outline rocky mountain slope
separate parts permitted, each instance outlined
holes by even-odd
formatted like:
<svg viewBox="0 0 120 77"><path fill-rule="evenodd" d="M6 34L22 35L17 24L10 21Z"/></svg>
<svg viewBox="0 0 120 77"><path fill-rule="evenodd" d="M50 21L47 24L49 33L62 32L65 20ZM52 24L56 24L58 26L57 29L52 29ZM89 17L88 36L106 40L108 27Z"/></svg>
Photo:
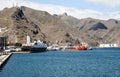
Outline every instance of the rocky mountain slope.
<svg viewBox="0 0 120 77"><path fill-rule="evenodd" d="M7 8L0 12L0 20L1 18L0 23L1 23L0 26L2 28L6 27L6 31L1 32L1 34L8 37L8 41L11 43L19 42L21 43L25 43L26 41L26 36L29 35L35 36L37 38L39 36L40 36L45 39L45 36L41 31L38 25L37 25L30 20L26 17L21 9L17 7L13 7L15 8L11 8L9 9Z"/></svg>
<svg viewBox="0 0 120 77"><path fill-rule="evenodd" d="M53 44L57 43L61 45L73 45L81 43L81 42L85 42L92 46L96 46L100 44L98 43L118 43L120 46L120 21L111 19L106 21L102 20L94 19L90 18L82 19L80 20L71 16L69 16L65 13L62 15L51 15L45 11L36 10L22 6L22 7L5 8L4 10L0 11L0 29L4 29L0 34L2 36L7 36L8 40L8 43L15 43L17 42L22 43L26 43L26 36L29 35L33 40L37 39L38 40L44 41L49 44Z"/></svg>
<svg viewBox="0 0 120 77"><path fill-rule="evenodd" d="M77 23L72 24L72 25L74 25L73 27L80 31L81 33L81 31L89 35L94 38L94 40L98 42L99 43L115 43L119 45L120 45L120 21L118 20L112 19L106 20L102 20L90 18L87 18L83 19L79 19L81 20L77 19ZM60 18L64 21L68 23L66 24L71 25L71 24L72 23L67 22L70 21L74 19L76 20L73 16L73 18L70 16L68 16L62 15L62 18Z"/></svg>
<svg viewBox="0 0 120 77"><path fill-rule="evenodd" d="M54 16L59 18L63 20L66 24L72 27L76 27L74 25L79 23L79 19L76 18L71 16L67 15L67 13L62 13L64 14L58 15L54 14Z"/></svg>
<svg viewBox="0 0 120 77"><path fill-rule="evenodd" d="M38 40L45 41L52 44L57 43L61 45L73 45L77 44L81 42L85 42L85 40L83 39L81 39L80 33L74 29L70 27L66 24L60 19L56 17L51 15L48 13L44 11L40 11L29 8L23 6L21 7L5 8L4 10L0 11L0 29L5 28L5 30L1 32L0 33L1 36L7 36L8 38L8 42L11 43L15 43L17 42L22 43L26 43L26 36L29 35L33 40L37 39ZM83 36L86 34L82 34ZM88 38L90 37L85 37Z"/></svg>

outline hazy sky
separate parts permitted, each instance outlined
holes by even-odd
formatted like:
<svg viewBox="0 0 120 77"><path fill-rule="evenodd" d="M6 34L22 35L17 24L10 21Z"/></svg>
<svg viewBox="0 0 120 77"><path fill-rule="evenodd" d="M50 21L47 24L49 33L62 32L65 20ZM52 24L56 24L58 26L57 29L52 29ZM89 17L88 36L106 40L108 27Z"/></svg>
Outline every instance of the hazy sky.
<svg viewBox="0 0 120 77"><path fill-rule="evenodd" d="M99 11L105 12L120 11L120 0L30 0L30 1L39 3L44 4L61 5L59 6L71 7L81 9L89 9Z"/></svg>
<svg viewBox="0 0 120 77"><path fill-rule="evenodd" d="M12 7L17 4L17 6L24 6L38 10L46 11L51 14L53 15L54 14L62 14L66 12L69 15L73 16L80 19L82 18L86 18L90 17L100 19L105 19L105 20L113 18L111 19L119 19L120 21L120 0L0 0L0 10L4 9L6 7L10 7L8 8Z"/></svg>

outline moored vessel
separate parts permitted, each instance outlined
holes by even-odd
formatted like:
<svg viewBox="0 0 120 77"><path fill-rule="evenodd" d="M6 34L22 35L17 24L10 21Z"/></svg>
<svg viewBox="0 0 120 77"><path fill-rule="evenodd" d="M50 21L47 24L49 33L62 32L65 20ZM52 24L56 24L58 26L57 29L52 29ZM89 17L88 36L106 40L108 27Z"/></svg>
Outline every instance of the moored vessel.
<svg viewBox="0 0 120 77"><path fill-rule="evenodd" d="M33 44L31 47L31 48L30 52L33 53L38 52L42 52L46 51L47 47L48 46L44 43L39 41L37 43L37 41L34 43Z"/></svg>
<svg viewBox="0 0 120 77"><path fill-rule="evenodd" d="M88 49L86 45L82 44L82 45L73 46L69 46L64 49L68 50L87 50Z"/></svg>

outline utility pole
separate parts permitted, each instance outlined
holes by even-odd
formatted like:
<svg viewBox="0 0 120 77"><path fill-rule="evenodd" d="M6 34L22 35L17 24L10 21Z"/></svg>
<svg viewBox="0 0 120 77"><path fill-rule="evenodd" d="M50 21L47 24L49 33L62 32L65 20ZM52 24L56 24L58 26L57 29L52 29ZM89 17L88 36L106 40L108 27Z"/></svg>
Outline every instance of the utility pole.
<svg viewBox="0 0 120 77"><path fill-rule="evenodd" d="M5 47L6 39L4 35L3 39L4 41L4 45L3 49L5 50L6 48Z"/></svg>

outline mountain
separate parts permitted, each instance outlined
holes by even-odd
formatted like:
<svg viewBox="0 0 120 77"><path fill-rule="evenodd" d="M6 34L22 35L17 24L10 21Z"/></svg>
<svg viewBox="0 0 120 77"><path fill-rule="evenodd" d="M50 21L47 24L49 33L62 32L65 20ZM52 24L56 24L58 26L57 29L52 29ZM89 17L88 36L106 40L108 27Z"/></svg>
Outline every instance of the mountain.
<svg viewBox="0 0 120 77"><path fill-rule="evenodd" d="M26 36L28 35L34 40L38 39L36 40L46 41L46 42L51 44L58 43L61 45L74 45L81 42L85 42L85 40L80 38L87 34L82 33L82 36L80 36L81 33L77 31L76 30L76 29L70 27L60 19L56 17L49 14L48 12L44 11L36 10L22 6L23 7L19 7L5 8L4 10L0 11L0 26L1 30L2 28L6 29L1 32L0 33L1 36L7 36L8 38L8 42L11 43L15 43L17 42L22 43L26 43ZM86 37L86 39L88 38L90 37Z"/></svg>
<svg viewBox="0 0 120 77"><path fill-rule="evenodd" d="M120 21L119 20L115 20L111 19L109 20L105 23L107 27L108 26L109 26L109 30L107 31L103 37L103 39L109 40L110 44L111 42L115 42L119 44L120 46Z"/></svg>
<svg viewBox="0 0 120 77"><path fill-rule="evenodd" d="M105 20L96 19L90 18L86 18L84 19L78 19L76 20L78 21L73 23L74 27L75 28L81 32L81 31L85 33L94 38L94 40L95 40L99 43L115 43L119 45L120 45L120 21L118 20L113 19ZM66 21L68 25L70 25L72 24L67 21L74 20L74 17L67 16L66 18L68 18L67 20L62 18L61 18L65 23Z"/></svg>
<svg viewBox="0 0 120 77"><path fill-rule="evenodd" d="M70 26L72 27L76 27L74 26L79 23L79 19L76 18L68 15L67 13L64 13L60 15L54 14L54 16L59 18L63 20L64 22L65 23Z"/></svg>
<svg viewBox="0 0 120 77"><path fill-rule="evenodd" d="M0 11L0 28L1 30L0 35L2 36L6 36L8 40L8 43L15 43L17 42L22 43L26 43L26 36L28 35L34 40L40 40L45 42L48 44L53 44L57 43L61 45L73 45L78 44L82 42L85 42L92 46L96 46L100 44L101 43L116 43L120 45L120 21L118 20L113 19L105 20L94 19L92 18L78 19L68 15L67 13L61 14L63 15L58 15L56 14L52 15L45 11L36 10L23 6L19 7L5 8L4 10Z"/></svg>
<svg viewBox="0 0 120 77"><path fill-rule="evenodd" d="M90 33L92 36L100 38L100 39L97 40L101 43L118 43L116 44L120 45L120 21L112 19L106 21L102 20L98 20L90 19L90 21L100 22L102 24L98 24L102 27L104 28L100 29L102 28L98 28L98 30L88 30L87 34L88 33ZM86 24L86 26L90 26L90 24Z"/></svg>
<svg viewBox="0 0 120 77"><path fill-rule="evenodd" d="M0 12L0 20L1 18L0 23L1 24L0 27L2 28L6 27L6 32L2 31L4 32L1 32L1 34L8 37L9 44L10 43L18 42L25 43L26 41L26 37L27 35L31 35L31 33L34 37L38 38L36 37L40 36L45 39L46 36L42 33L38 25L37 25L25 16L22 10L23 9L21 9L18 7L14 7L12 8L7 8Z"/></svg>

